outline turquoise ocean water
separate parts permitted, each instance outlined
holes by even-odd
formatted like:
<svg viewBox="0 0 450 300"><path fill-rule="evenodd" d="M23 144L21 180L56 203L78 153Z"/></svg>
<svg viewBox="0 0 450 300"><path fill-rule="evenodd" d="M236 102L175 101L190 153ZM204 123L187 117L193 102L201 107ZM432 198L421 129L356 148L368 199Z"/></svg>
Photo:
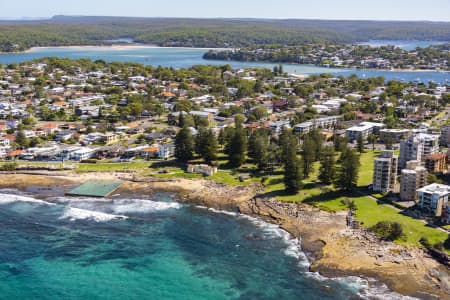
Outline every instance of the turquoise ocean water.
<svg viewBox="0 0 450 300"><path fill-rule="evenodd" d="M287 233L275 226L245 216L214 211L203 208L177 203L167 194L160 193L153 196L139 199L119 198L107 199L69 198L62 197L40 200L14 190L0 190L0 299L229 299L358 299L372 297L395 299L402 296L389 292L385 287L357 278L327 279L308 271L308 261L299 247L298 240L292 240Z"/></svg>

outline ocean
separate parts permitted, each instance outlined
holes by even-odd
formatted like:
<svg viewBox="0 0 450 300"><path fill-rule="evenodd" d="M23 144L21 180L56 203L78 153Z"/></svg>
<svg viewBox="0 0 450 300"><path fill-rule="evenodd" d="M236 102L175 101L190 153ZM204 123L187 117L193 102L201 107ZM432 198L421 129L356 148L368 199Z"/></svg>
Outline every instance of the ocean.
<svg viewBox="0 0 450 300"><path fill-rule="evenodd" d="M290 237L288 233L275 226L254 218L176 202L172 194L160 193L136 199L117 195L111 199L54 197L43 199L39 196L12 189L0 190L0 299L194 299L369 299L402 299L400 295L390 292L385 286L356 277L329 279L308 271L308 260L301 250L299 241Z"/></svg>
<svg viewBox="0 0 450 300"><path fill-rule="evenodd" d="M0 53L0 64L4 64L19 63L45 57L58 57L74 59L86 58L93 60L101 59L108 62L114 61L140 63L148 65L178 68L186 68L195 65L220 65L229 64L234 68L249 68L254 67L271 69L278 64L257 62L242 62L211 60L207 60L203 59L203 54L209 49L189 48L163 48L146 46L136 47L119 46L117 47L66 47L44 48L35 48L28 52L24 53ZM289 73L303 75L330 73L336 76L341 75L347 76L355 74L362 78L384 76L386 80L398 80L412 82L422 82L427 83L430 81L443 84L450 82L450 72L407 72L367 70L342 69L318 67L309 65L291 64L283 64L284 70Z"/></svg>

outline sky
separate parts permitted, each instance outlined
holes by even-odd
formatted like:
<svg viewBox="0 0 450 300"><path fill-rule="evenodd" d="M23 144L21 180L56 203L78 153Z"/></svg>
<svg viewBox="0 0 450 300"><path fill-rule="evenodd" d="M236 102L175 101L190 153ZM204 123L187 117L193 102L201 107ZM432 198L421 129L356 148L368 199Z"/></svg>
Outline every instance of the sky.
<svg viewBox="0 0 450 300"><path fill-rule="evenodd" d="M50 17L54 15L77 15L159 17L226 18L272 18L283 19L287 18L328 19L404 20L450 21L450 0L222 0L218 1L208 0L88 0L0 0L0 18L9 19L43 17Z"/></svg>

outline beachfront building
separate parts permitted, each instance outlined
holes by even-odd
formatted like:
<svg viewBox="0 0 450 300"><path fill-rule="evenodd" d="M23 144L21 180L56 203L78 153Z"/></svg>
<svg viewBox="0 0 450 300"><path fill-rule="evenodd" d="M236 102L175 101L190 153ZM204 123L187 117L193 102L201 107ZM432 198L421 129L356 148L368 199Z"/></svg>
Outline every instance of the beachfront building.
<svg viewBox="0 0 450 300"><path fill-rule="evenodd" d="M407 139L400 141L400 149L399 168L401 169L405 168L408 161L424 161L426 155L433 153L439 152L439 140L440 136L432 134L419 133L411 136Z"/></svg>
<svg viewBox="0 0 450 300"><path fill-rule="evenodd" d="M361 122L359 125L353 126L349 128L346 130L346 134L350 142L356 141L359 137L360 136L362 136L364 140L367 140L368 135L374 133L378 133L385 125L381 123L367 122Z"/></svg>
<svg viewBox="0 0 450 300"><path fill-rule="evenodd" d="M394 191L396 182L398 163L398 156L394 155L394 151L390 150L387 150L382 152L380 156L376 158L374 162L373 183L373 191L378 192L386 193L392 191Z"/></svg>
<svg viewBox="0 0 450 300"><path fill-rule="evenodd" d="M446 153L439 152L437 153L428 154L425 158L425 167L429 173L442 173L447 172L447 158L448 158Z"/></svg>
<svg viewBox="0 0 450 300"><path fill-rule="evenodd" d="M426 213L430 214L434 216L441 217L443 214L443 208L447 205L450 192L450 186L441 184L434 183L430 185L423 187L417 190L418 194L418 206L420 210Z"/></svg>
<svg viewBox="0 0 450 300"><path fill-rule="evenodd" d="M418 189L426 185L426 181L427 173L426 169L422 166L421 167L421 162L417 161L408 161L406 169L401 170L400 191L400 199L403 201L417 201L417 189Z"/></svg>

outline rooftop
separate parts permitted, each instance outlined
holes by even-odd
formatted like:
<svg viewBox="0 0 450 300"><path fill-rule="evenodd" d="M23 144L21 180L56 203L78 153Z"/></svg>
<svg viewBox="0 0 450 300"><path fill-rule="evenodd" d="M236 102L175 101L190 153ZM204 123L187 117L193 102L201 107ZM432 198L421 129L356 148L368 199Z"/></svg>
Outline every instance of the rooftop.
<svg viewBox="0 0 450 300"><path fill-rule="evenodd" d="M419 192L435 194L437 194L440 196L444 196L450 194L450 186L441 184L438 184L434 183L417 190Z"/></svg>

